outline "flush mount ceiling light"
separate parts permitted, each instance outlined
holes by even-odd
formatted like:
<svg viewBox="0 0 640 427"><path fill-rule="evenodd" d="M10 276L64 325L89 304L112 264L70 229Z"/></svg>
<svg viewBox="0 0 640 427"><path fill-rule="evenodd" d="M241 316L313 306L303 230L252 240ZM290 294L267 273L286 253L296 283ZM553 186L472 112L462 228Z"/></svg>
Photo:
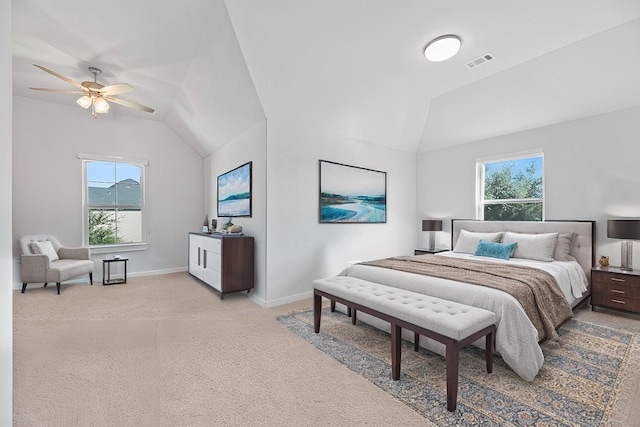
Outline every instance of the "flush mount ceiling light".
<svg viewBox="0 0 640 427"><path fill-rule="evenodd" d="M444 35L434 39L428 43L424 50L425 57L432 62L440 62L449 59L459 52L461 45L461 38L456 35Z"/></svg>

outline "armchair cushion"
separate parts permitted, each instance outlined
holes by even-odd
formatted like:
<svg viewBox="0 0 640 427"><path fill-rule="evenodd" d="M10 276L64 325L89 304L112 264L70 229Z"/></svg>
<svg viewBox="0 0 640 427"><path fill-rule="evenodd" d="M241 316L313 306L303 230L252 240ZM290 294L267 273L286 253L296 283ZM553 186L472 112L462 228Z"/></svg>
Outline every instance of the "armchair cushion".
<svg viewBox="0 0 640 427"><path fill-rule="evenodd" d="M50 261L55 261L59 260L59 256L53 247L51 241L45 241L30 242L30 247L33 253L39 255L46 255Z"/></svg>

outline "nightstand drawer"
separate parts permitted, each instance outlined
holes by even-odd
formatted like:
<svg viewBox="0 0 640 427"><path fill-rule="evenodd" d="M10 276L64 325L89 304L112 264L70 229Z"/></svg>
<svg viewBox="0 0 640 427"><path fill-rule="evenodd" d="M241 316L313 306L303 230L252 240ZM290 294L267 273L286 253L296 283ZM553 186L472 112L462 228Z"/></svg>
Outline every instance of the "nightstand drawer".
<svg viewBox="0 0 640 427"><path fill-rule="evenodd" d="M601 294L608 297L615 298L620 298L636 300L640 300L640 287L627 285L624 283L607 283L597 282L593 281L593 292Z"/></svg>
<svg viewBox="0 0 640 427"><path fill-rule="evenodd" d="M598 271L592 271L592 281L595 282L620 285L620 286L635 287L635 288L640 287L640 276L633 275L621 273L614 273Z"/></svg>
<svg viewBox="0 0 640 427"><path fill-rule="evenodd" d="M622 297L613 296L594 291L592 294L592 304L594 305L607 307L636 312L640 311L640 300L633 299Z"/></svg>

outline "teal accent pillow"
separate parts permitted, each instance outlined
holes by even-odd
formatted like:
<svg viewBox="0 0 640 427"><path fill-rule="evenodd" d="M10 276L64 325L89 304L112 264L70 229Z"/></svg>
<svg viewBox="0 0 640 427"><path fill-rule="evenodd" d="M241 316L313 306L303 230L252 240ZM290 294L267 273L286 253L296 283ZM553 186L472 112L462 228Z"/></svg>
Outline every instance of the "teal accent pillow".
<svg viewBox="0 0 640 427"><path fill-rule="evenodd" d="M517 244L516 242L505 244L480 240L477 248L474 254L476 256L480 256L497 258L507 260L509 259Z"/></svg>

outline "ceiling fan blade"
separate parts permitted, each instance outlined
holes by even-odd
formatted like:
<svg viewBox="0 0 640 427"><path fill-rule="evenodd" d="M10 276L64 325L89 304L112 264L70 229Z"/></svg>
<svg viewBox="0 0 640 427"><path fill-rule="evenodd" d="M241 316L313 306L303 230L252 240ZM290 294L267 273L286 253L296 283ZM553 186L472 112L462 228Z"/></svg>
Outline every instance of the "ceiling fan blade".
<svg viewBox="0 0 640 427"><path fill-rule="evenodd" d="M42 66L36 64L32 64L36 67L48 73L57 77L74 86L82 90L82 86L78 83L75 82L70 79L59 74Z"/></svg>
<svg viewBox="0 0 640 427"><path fill-rule="evenodd" d="M124 106L132 108L151 113L152 113L156 110L153 109L137 103L120 99L111 97L112 96L104 96L104 99Z"/></svg>
<svg viewBox="0 0 640 427"><path fill-rule="evenodd" d="M29 89L34 90L40 91L55 92L61 93L76 94L85 94L85 92L78 91L64 90L53 89L43 88L37 88L29 87Z"/></svg>
<svg viewBox="0 0 640 427"><path fill-rule="evenodd" d="M103 87L98 91L108 96L117 95L129 92L135 89L130 85L123 83L119 83L121 84L116 84Z"/></svg>

